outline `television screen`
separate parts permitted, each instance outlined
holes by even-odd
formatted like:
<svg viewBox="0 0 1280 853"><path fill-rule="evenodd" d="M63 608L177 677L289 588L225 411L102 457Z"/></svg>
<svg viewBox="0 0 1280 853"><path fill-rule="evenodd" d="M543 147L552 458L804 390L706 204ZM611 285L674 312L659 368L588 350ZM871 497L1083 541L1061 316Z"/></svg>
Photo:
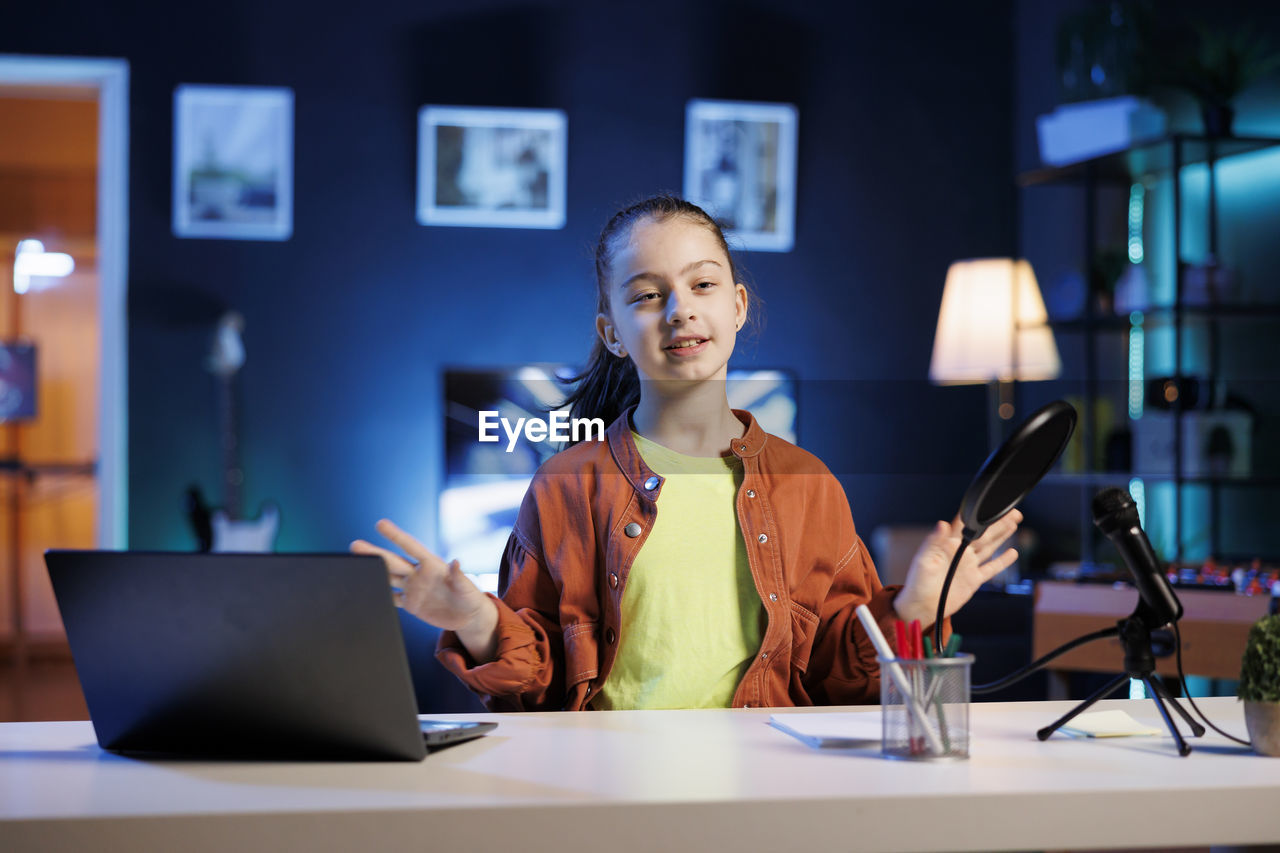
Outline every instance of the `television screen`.
<svg viewBox="0 0 1280 853"><path fill-rule="evenodd" d="M524 494L539 465L567 444L558 438L569 436L568 411L560 405L569 389L560 380L574 375L568 366L539 364L508 368L473 368L447 369L444 376L445 476L438 502L441 556L456 560L484 589L495 590L501 556ZM731 407L750 410L766 431L792 442L796 442L796 381L791 373L779 370L729 370L726 391ZM518 426L521 418L546 422L549 426L546 440L530 440Z"/></svg>
<svg viewBox="0 0 1280 853"><path fill-rule="evenodd" d="M0 346L0 423L33 419L36 414L36 352L34 344L21 342L2 342Z"/></svg>

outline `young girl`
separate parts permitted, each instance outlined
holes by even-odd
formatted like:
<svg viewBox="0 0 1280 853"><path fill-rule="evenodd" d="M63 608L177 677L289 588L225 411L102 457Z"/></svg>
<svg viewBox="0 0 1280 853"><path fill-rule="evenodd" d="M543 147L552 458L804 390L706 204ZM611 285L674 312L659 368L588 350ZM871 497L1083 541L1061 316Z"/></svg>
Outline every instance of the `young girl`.
<svg viewBox="0 0 1280 853"><path fill-rule="evenodd" d="M610 424L604 441L585 441L556 454L539 469L526 494L500 565L499 597L482 593L465 575L386 519L376 528L412 559L358 539L350 550L383 557L401 607L444 630L436 657L495 709L519 710L777 706L877 702L880 693L876 653L853 610L865 603L890 637L895 619L932 623L946 570L960 542L960 522L939 522L916 555L903 586L882 588L864 544L855 530L843 488L817 457L763 431L749 412L729 408L725 387L727 364L751 307L749 292L739 281L723 233L703 209L677 198L659 195L618 212L606 226L597 245L598 335L589 365L570 399L574 417L600 417ZM987 530L967 551L948 592L948 616L1017 557L1013 549L991 556L1022 520L1016 509Z"/></svg>

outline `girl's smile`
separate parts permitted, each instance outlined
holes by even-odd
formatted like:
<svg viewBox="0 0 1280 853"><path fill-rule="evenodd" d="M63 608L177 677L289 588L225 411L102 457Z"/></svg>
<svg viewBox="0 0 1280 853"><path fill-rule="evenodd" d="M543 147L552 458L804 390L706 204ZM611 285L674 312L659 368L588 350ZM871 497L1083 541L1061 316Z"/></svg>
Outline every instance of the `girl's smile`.
<svg viewBox="0 0 1280 853"><path fill-rule="evenodd" d="M707 350L708 339L694 336L682 336L666 347L664 349L671 355L678 358L687 358Z"/></svg>

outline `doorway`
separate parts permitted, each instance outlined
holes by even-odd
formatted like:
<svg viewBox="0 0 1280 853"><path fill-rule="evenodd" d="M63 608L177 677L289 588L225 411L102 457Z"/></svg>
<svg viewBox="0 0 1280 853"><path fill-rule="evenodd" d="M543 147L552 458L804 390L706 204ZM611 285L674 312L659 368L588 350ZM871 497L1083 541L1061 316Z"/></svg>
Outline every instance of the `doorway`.
<svg viewBox="0 0 1280 853"><path fill-rule="evenodd" d="M70 666L63 632L41 556L45 547L126 548L127 413L125 343L127 187L128 65L122 60L0 56L0 181L0 649L14 673L10 691L0 691L0 719L39 719L66 712L66 699L79 699L78 684L59 681L51 695L38 695L46 664ZM39 707L61 694L62 710Z"/></svg>

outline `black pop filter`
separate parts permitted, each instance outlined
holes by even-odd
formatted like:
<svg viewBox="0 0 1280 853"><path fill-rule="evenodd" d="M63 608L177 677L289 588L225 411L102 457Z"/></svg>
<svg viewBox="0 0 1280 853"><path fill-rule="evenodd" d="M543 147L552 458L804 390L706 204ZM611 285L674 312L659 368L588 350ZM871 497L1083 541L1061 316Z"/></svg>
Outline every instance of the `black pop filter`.
<svg viewBox="0 0 1280 853"><path fill-rule="evenodd" d="M1077 416L1073 407L1060 400L1049 403L1032 413L984 463L965 492L959 514L963 526L962 539L943 582L934 625L935 647L941 647L943 622L948 592L962 556L968 545L1024 498L1049 470L1065 448L1074 430Z"/></svg>
<svg viewBox="0 0 1280 853"><path fill-rule="evenodd" d="M1050 469L1064 450L1074 430L1077 418L1075 408L1060 399L1050 403L1032 413L984 463L965 492L959 514L968 540L976 539L993 523L1003 516L1025 497Z"/></svg>

